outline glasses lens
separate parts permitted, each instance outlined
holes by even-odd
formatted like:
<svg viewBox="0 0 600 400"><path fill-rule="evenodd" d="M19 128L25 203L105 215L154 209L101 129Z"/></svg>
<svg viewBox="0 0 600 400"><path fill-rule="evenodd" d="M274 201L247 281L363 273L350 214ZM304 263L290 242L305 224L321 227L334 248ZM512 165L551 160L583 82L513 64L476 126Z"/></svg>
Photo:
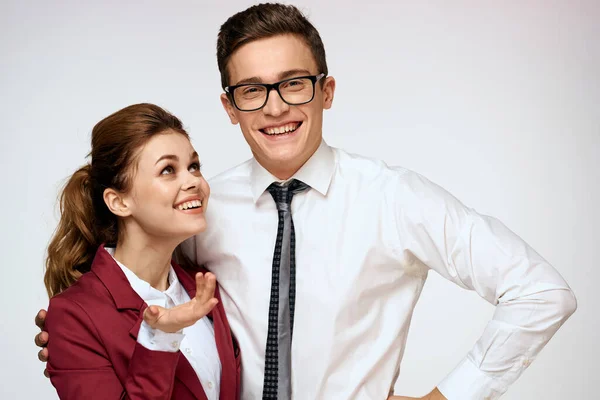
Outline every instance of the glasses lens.
<svg viewBox="0 0 600 400"><path fill-rule="evenodd" d="M295 79L284 82L279 86L279 90L284 101L290 104L302 104L308 102L312 99L313 95L313 84L312 80L305 78L298 78L300 79Z"/></svg>
<svg viewBox="0 0 600 400"><path fill-rule="evenodd" d="M258 85L249 85L236 88L234 92L234 99L237 106L239 108L242 110L253 110L262 107L265 101L267 94L266 88Z"/></svg>

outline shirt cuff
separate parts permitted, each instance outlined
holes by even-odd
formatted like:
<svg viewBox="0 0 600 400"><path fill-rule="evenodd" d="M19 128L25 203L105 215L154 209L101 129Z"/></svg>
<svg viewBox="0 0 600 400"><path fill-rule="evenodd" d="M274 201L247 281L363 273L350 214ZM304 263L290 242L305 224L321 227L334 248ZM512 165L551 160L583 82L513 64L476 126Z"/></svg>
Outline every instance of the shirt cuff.
<svg viewBox="0 0 600 400"><path fill-rule="evenodd" d="M168 352L178 352L182 341L185 336L182 332L182 330L174 333L168 333L151 327L143 320L138 333L137 342L145 348L149 350Z"/></svg>
<svg viewBox="0 0 600 400"><path fill-rule="evenodd" d="M438 386L439 391L449 400L497 400L508 389L497 381L487 375L474 365L472 361L466 356L461 362Z"/></svg>

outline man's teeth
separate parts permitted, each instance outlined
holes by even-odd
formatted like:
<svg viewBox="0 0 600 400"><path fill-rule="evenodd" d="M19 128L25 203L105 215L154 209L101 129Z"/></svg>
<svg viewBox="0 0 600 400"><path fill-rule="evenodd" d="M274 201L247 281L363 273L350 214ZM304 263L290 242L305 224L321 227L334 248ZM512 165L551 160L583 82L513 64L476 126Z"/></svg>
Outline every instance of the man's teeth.
<svg viewBox="0 0 600 400"><path fill-rule="evenodd" d="M293 132L294 131L298 128L299 124L297 123L293 123L285 125L278 127L274 127L266 128L263 130L266 134L271 135L281 134Z"/></svg>
<svg viewBox="0 0 600 400"><path fill-rule="evenodd" d="M177 207L178 210L184 210L201 207L203 205L202 204L201 200L192 200L194 201L189 201L181 204L178 206Z"/></svg>

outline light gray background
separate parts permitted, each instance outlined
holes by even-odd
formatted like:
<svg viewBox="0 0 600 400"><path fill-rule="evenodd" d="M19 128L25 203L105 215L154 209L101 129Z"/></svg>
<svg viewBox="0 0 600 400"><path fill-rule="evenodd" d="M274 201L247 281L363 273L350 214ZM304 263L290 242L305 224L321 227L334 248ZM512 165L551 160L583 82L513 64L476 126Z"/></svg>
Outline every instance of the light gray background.
<svg viewBox="0 0 600 400"><path fill-rule="evenodd" d="M299 0L295 3L307 12L326 44L330 73L338 80L334 107L325 114L324 136L331 145L413 169L430 178L482 213L496 216L525 239L560 271L577 294L579 309L504 398L509 399L598 399L594 382L598 377L598 259L600 180L600 1L585 1L367 1L360 4L338 1ZM36 356L34 314L48 303L42 281L44 252L57 220L55 196L62 181L86 160L92 126L106 115L135 102L156 102L182 118L203 161L205 175L209 177L250 157L249 150L237 127L230 125L219 101L220 83L215 56L216 31L228 16L249 6L251 1L26 1L8 0L0 5L0 141L2 181L1 264L0 399L48 399L57 397ZM475 342L494 309L474 293L461 290L432 272L415 314L397 392L415 396L425 394L450 371Z"/></svg>

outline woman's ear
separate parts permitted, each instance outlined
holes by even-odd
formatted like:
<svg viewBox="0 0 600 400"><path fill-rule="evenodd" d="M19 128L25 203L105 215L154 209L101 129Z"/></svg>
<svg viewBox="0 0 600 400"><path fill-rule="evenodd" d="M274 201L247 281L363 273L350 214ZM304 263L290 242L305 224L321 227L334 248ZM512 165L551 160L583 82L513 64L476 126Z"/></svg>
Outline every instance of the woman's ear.
<svg viewBox="0 0 600 400"><path fill-rule="evenodd" d="M123 195L119 192L111 188L106 188L103 194L103 199L109 210L114 214L119 217L126 217L131 215L131 211L126 202Z"/></svg>

